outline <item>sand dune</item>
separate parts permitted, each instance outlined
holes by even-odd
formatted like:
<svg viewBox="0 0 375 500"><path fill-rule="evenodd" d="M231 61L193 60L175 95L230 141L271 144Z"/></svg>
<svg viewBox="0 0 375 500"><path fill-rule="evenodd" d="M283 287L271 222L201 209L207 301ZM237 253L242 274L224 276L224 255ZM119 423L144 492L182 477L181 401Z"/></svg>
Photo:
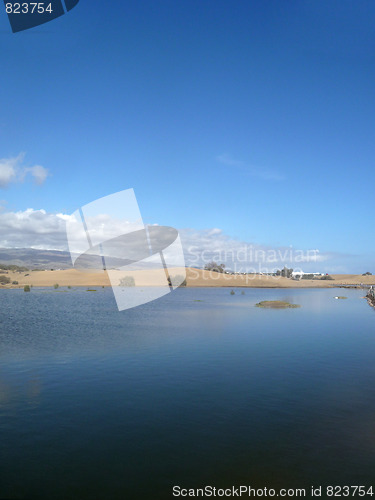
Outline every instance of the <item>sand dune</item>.
<svg viewBox="0 0 375 500"><path fill-rule="evenodd" d="M375 276L365 276L352 274L344 275L332 275L335 280L304 280L298 281L285 278L260 275L228 275L192 268L186 268L187 286L192 287L256 287L279 288L301 288L312 287L322 288L350 284L356 284L375 285ZM18 281L18 285L4 285L0 288L22 287L26 285L32 285L36 287L50 287L56 283L60 286L87 286L91 287L110 286L110 281L106 272L102 271L85 272L72 269L55 271L32 271L24 273L18 273L10 272L6 274L12 281ZM126 275L133 277L137 286L158 286L163 272L159 270L145 271L132 271ZM183 268L175 268L170 274L174 276L183 274ZM118 273L118 278L124 275L115 270L114 274Z"/></svg>

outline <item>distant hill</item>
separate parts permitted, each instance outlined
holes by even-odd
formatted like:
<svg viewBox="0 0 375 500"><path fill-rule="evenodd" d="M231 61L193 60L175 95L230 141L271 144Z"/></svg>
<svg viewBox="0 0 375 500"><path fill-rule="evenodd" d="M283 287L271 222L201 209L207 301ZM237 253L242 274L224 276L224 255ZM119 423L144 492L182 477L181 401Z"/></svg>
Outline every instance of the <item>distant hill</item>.
<svg viewBox="0 0 375 500"><path fill-rule="evenodd" d="M69 252L49 250L40 250L27 248L17 249L0 248L0 263L5 264L14 264L20 266L24 266L30 269L67 269L72 268L72 262Z"/></svg>
<svg viewBox="0 0 375 500"><path fill-rule="evenodd" d="M0 248L0 264L13 264L21 267L25 267L31 270L35 269L46 270L62 270L71 269L73 266L70 253L66 251L44 250L40 250L28 248L16 249ZM102 269L102 264L101 258L96 255L85 254L78 259L76 263L80 269ZM110 268L118 267L130 264L134 261L113 257L106 259L106 265Z"/></svg>

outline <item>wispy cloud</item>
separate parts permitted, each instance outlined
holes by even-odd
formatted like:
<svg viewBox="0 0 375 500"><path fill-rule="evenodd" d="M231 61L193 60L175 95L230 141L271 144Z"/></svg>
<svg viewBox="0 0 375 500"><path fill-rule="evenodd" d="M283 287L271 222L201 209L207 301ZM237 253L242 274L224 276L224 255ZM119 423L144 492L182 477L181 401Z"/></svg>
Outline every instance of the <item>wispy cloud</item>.
<svg viewBox="0 0 375 500"><path fill-rule="evenodd" d="M35 183L39 185L43 184L48 175L48 169L40 165L35 165L30 167L24 165L25 154L21 152L18 156L11 158L6 158L0 159L0 188L5 188L12 183L23 182L25 178L30 174L33 178Z"/></svg>
<svg viewBox="0 0 375 500"><path fill-rule="evenodd" d="M235 159L230 156L226 154L221 154L216 157L216 160L223 165L229 167L233 167L237 169L242 171L242 173L267 181L282 181L286 177L275 170L248 164L240 160Z"/></svg>

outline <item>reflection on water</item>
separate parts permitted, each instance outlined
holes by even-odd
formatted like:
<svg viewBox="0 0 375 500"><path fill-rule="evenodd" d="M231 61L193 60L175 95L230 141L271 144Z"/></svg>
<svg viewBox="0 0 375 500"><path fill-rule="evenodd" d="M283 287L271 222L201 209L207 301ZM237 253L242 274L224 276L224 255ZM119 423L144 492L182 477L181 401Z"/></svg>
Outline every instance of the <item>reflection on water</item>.
<svg viewBox="0 0 375 500"><path fill-rule="evenodd" d="M362 298L363 291L349 290L346 301L334 301L335 290L293 290L248 289L230 296L230 289L181 289L161 300L119 313L109 289L99 289L95 295L79 289L57 294L34 289L27 295L21 290L1 291L0 342L0 498L111 498L170 499L173 484L194 488L206 484L226 487L243 484L273 487L309 487L313 484L371 484L375 454L375 313ZM300 309L266 310L253 307L261 300L284 300L301 305Z"/></svg>

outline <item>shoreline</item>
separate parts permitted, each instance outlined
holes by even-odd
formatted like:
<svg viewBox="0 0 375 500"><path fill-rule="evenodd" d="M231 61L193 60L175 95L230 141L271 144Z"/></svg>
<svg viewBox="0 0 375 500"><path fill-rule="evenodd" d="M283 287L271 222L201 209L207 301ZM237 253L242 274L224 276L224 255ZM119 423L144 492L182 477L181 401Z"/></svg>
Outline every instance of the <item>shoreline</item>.
<svg viewBox="0 0 375 500"><path fill-rule="evenodd" d="M168 271L172 277L186 274L186 284L188 288L210 287L231 288L264 288L275 289L328 288L365 289L375 285L375 276L349 275L332 275L333 280L294 280L289 278L256 274L252 275L229 275L193 268L176 268ZM10 278L10 284L0 285L0 289L13 289L22 288L26 285L37 287L53 287L56 283L61 288L70 287L112 287L107 272L103 271L79 271L75 269L65 270L33 271L25 272L0 272ZM134 282L136 287L161 286L165 283L165 275L163 270L164 283L160 281L160 270L152 270L150 271L133 271L126 274L134 277ZM120 271L111 271L112 279L119 281L125 274Z"/></svg>

